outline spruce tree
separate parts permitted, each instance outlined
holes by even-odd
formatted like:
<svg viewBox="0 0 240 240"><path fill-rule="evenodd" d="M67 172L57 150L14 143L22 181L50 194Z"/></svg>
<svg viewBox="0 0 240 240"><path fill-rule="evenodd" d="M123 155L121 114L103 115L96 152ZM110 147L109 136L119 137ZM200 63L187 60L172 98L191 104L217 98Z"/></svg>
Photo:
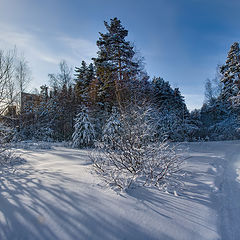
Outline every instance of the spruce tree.
<svg viewBox="0 0 240 240"><path fill-rule="evenodd" d="M76 67L75 69L76 75L75 73L76 78L75 81L76 82L75 87L75 92L77 100L77 102L81 104L88 105L90 100L90 85L93 80L95 77L95 72L93 64L91 62L88 67L85 61L82 61L81 66L82 67Z"/></svg>
<svg viewBox="0 0 240 240"><path fill-rule="evenodd" d="M227 57L226 63L221 67L221 71L222 77L221 81L223 82L223 86L222 97L225 101L227 101L231 100L231 98L236 96L239 92L240 88L240 52L239 43L235 42L231 47Z"/></svg>
<svg viewBox="0 0 240 240"><path fill-rule="evenodd" d="M93 146L95 138L95 133L94 128L91 122L90 121L87 108L83 108L82 111L77 114L75 121L74 129L75 129L73 134L72 136L73 142L72 146L76 148L82 148L89 147Z"/></svg>
<svg viewBox="0 0 240 240"><path fill-rule="evenodd" d="M109 146L114 147L114 143L117 143L120 136L122 132L121 133L122 129L121 126L120 117L115 107L113 107L111 116L108 118L103 129L102 135L102 141L106 142Z"/></svg>
<svg viewBox="0 0 240 240"><path fill-rule="evenodd" d="M158 77L154 77L152 81L152 87L153 95L152 100L157 109L161 110L162 109L167 109L171 108L174 96L174 92L169 83L169 82L163 80L163 78Z"/></svg>
<svg viewBox="0 0 240 240"><path fill-rule="evenodd" d="M190 118L190 115L184 100L184 98L178 88L172 89L169 82L165 81L159 77L155 77L152 82L152 102L154 106L159 113L156 121L157 121L158 136L162 139L166 138L175 141L191 140L195 136L193 136L198 128Z"/></svg>
<svg viewBox="0 0 240 240"><path fill-rule="evenodd" d="M179 88L175 88L173 93L174 95L172 106L172 108L176 111L178 116L184 120L189 118L190 115L186 105L185 102L184 97L182 96L180 91Z"/></svg>

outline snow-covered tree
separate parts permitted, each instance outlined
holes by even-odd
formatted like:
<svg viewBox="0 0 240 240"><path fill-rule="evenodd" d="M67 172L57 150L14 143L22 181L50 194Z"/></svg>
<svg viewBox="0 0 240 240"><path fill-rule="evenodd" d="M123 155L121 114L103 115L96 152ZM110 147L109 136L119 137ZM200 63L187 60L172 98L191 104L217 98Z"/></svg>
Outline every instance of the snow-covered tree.
<svg viewBox="0 0 240 240"><path fill-rule="evenodd" d="M210 104L212 103L214 99L213 90L212 83L210 79L207 79L205 83L205 102Z"/></svg>
<svg viewBox="0 0 240 240"><path fill-rule="evenodd" d="M157 126L158 134L157 134L161 140L166 139L173 141L180 141L189 140L193 138L194 132L198 129L190 119L190 115L185 103L184 98L181 94L178 88L172 89L169 82L165 81L159 77L154 77L152 83L152 98L151 100L156 110L155 122Z"/></svg>
<svg viewBox="0 0 240 240"><path fill-rule="evenodd" d="M161 109L170 109L173 102L174 92L169 83L169 82L163 80L165 79L158 77L154 77L152 81L152 89L153 93L152 100L153 104L160 110Z"/></svg>
<svg viewBox="0 0 240 240"><path fill-rule="evenodd" d="M184 141L182 119L177 115L176 111L170 111L166 109L165 109L158 113L158 114L155 121L156 121L157 131L158 131L158 135L161 141L162 140L167 139L171 141Z"/></svg>
<svg viewBox="0 0 240 240"><path fill-rule="evenodd" d="M238 116L236 114L232 114L225 118L221 121L215 123L211 125L208 129L208 135L211 141L212 140L218 141L229 140L235 140L240 139L240 124Z"/></svg>
<svg viewBox="0 0 240 240"><path fill-rule="evenodd" d="M76 148L80 148L89 147L93 146L95 138L95 133L94 128L89 118L88 112L87 108L83 108L77 115L75 119L74 132L72 136L73 142L72 146Z"/></svg>
<svg viewBox="0 0 240 240"><path fill-rule="evenodd" d="M122 129L120 120L120 116L115 107L112 108L112 113L105 123L102 133L102 141L106 142L107 143L111 146L114 147L115 142L119 141L117 140L120 136L122 133Z"/></svg>
<svg viewBox="0 0 240 240"><path fill-rule="evenodd" d="M24 140L50 141L54 140L53 139L53 132L54 122L56 115L54 104L54 98L49 98L48 91L47 85L41 86L41 92L39 95L35 95L36 98L35 101L31 101L25 102L21 108L19 127L19 131L16 131L14 139L15 141Z"/></svg>
<svg viewBox="0 0 240 240"><path fill-rule="evenodd" d="M222 96L225 101L227 101L231 100L231 98L236 96L239 92L240 88L240 51L239 44L240 43L237 42L233 43L228 54L226 62L221 68L222 79L221 80L223 83L223 87Z"/></svg>
<svg viewBox="0 0 240 240"><path fill-rule="evenodd" d="M238 96L240 88L240 50L239 45L236 41L231 47L227 57L226 63L219 67L221 73L217 72L216 78L212 80L207 80L205 87L205 92L206 100L201 109L200 114L200 121L202 122L201 135L203 139L207 137L211 140L222 140L239 139L239 113Z"/></svg>
<svg viewBox="0 0 240 240"><path fill-rule="evenodd" d="M225 129L230 129L230 127L232 132L232 127L227 124L232 125L233 121L231 116L236 115L236 114L230 111L229 107L224 100L220 97L216 99L215 100L214 98L210 105L210 103L204 103L202 107L200 113L200 121L202 122L202 126L201 130L202 138L205 138L207 135L210 140L222 140L224 139L222 134L221 133L221 138L218 138L219 132L219 126L225 127L222 130L222 132L225 132ZM233 133L229 133L229 137L233 135ZM228 138L229 140L228 136L224 134L227 140Z"/></svg>
<svg viewBox="0 0 240 240"><path fill-rule="evenodd" d="M184 121L188 119L189 119L189 112L185 103L184 97L182 96L180 91L179 88L175 88L173 94L174 95L173 100L171 107L171 109L174 109L179 117L180 118Z"/></svg>
<svg viewBox="0 0 240 240"><path fill-rule="evenodd" d="M89 92L91 91L90 86L92 85L90 85L95 77L95 72L93 64L91 62L88 67L85 61L82 61L81 66L82 67L76 67L75 69L76 75L75 73L76 78L75 81L75 92L77 100L78 103L85 104L89 104L90 100L91 93Z"/></svg>

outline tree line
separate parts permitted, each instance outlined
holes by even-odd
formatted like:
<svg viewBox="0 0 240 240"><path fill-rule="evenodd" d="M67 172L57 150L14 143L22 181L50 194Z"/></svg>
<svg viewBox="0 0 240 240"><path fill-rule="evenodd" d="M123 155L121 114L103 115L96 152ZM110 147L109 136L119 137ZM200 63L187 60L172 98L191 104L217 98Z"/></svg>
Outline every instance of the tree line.
<svg viewBox="0 0 240 240"><path fill-rule="evenodd" d="M67 141L74 140L75 146L80 147L91 146L95 142L104 138L106 131L113 132L107 128L115 128L119 120L119 116L129 111L133 106L146 109L146 117L150 126L154 125L155 129L154 136L161 140L166 139L170 141L191 141L239 139L239 88L240 70L239 43L234 43L231 47L225 64L218 67L218 78L206 81L205 92L206 98L205 102L200 110L195 110L190 113L178 88L172 88L169 83L160 77L150 79L144 68L143 59L136 54L135 46L127 40L128 32L122 25L120 19L114 18L104 24L107 32L101 34L96 44L98 48L97 55L89 65L83 60L79 66L75 68L73 76L72 70L64 60L59 65L59 74L49 74L49 86L41 86L40 92L36 94L40 98L24 100L20 96L28 79L29 72L26 61L22 61L22 73L20 65L13 67L10 71L11 54L1 52L0 57L5 59L0 62L0 82L1 115L10 119L5 121L9 127L12 127L12 139L17 141L31 139L49 141ZM19 83L19 89L17 94L11 94L11 73ZM23 107L13 116L10 110L16 102ZM12 96L18 96L17 102Z"/></svg>

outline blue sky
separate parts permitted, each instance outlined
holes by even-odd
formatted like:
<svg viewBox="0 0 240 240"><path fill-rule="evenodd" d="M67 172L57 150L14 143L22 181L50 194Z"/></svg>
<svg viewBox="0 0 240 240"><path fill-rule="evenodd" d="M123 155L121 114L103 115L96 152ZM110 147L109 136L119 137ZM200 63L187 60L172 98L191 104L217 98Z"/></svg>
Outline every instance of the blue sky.
<svg viewBox="0 0 240 240"><path fill-rule="evenodd" d="M190 109L201 107L204 97L204 83L207 78L214 78L217 64L223 64L231 44L240 39L240 0L234 0L120 0L88 0L84 1L78 0L0 0L0 49L12 48L16 44L18 51L23 52L31 67L33 80L29 88L38 87L42 84L48 83L48 73L57 73L59 60L65 59L72 67L79 66L82 60L90 61L96 54L97 48L95 43L99 36L98 32L105 32L103 21L115 17L119 18L125 28L129 30L128 40L132 41L145 59L147 71L151 77L160 76L171 83L172 87L179 87Z"/></svg>

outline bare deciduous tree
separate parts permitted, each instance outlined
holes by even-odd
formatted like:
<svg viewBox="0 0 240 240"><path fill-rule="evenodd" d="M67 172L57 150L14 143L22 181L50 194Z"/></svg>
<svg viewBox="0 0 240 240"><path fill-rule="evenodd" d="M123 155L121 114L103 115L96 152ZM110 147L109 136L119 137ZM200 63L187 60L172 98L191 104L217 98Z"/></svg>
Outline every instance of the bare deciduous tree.
<svg viewBox="0 0 240 240"><path fill-rule="evenodd" d="M12 106L16 107L19 102L20 97L20 93L25 89L26 85L30 80L30 72L27 63L24 58L18 58L16 47L12 50L6 51L0 50L0 115L1 119L8 119L12 116L6 116L7 110L11 111L13 108L8 108ZM6 126L4 126L1 120L0 131L0 164L8 159L10 155L9 147L7 146L7 142L9 142L11 138L12 134L12 129Z"/></svg>
<svg viewBox="0 0 240 240"><path fill-rule="evenodd" d="M6 52L2 50L0 50L0 115L2 115L6 110L9 105L13 99L13 87L14 89L13 82L13 77L15 68L14 63L14 59L15 61L16 54L15 50L10 51Z"/></svg>
<svg viewBox="0 0 240 240"><path fill-rule="evenodd" d="M28 63L24 57L25 56L21 56L17 61L16 64L15 72L16 76L16 80L18 87L19 91L22 92L26 90L26 87L29 83L31 79L31 75L30 70L28 64Z"/></svg>
<svg viewBox="0 0 240 240"><path fill-rule="evenodd" d="M19 103L20 93L25 90L27 85L31 81L31 76L28 64L24 57L18 57L16 47L12 50L6 51L0 50L0 115L3 115L7 109L10 105Z"/></svg>
<svg viewBox="0 0 240 240"><path fill-rule="evenodd" d="M56 74L48 74L50 81L51 87L55 88L59 88L61 89L65 84L68 88L71 85L72 81L72 70L67 64L65 60L62 60L59 64L60 73Z"/></svg>

